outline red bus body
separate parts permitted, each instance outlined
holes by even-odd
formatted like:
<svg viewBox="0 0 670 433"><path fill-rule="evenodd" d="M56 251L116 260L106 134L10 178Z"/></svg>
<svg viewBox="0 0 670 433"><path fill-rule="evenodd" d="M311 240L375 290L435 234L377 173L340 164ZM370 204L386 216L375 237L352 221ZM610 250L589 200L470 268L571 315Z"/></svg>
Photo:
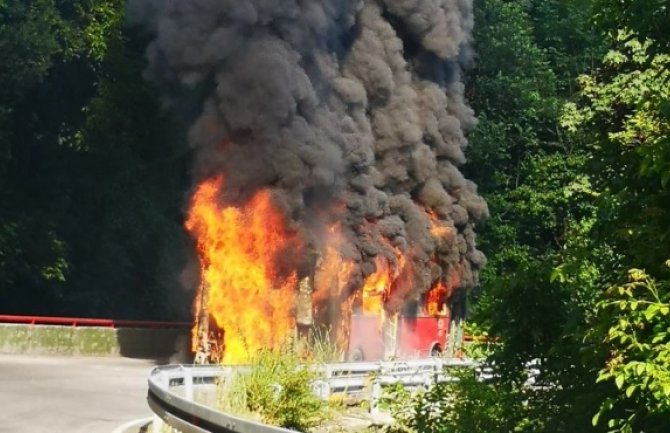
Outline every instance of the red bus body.
<svg viewBox="0 0 670 433"><path fill-rule="evenodd" d="M375 361L389 358L408 359L431 356L439 353L446 348L450 321L448 315L429 316L425 315L409 316L398 316L395 326L387 321L382 324L380 316L362 315L353 315L351 322L351 331L347 358L352 361Z"/></svg>

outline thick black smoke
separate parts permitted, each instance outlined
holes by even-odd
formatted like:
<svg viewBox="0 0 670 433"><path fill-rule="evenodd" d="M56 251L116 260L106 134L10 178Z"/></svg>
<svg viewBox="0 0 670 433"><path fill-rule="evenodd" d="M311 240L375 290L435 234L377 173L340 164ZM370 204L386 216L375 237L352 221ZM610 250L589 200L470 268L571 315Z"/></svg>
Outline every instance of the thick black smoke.
<svg viewBox="0 0 670 433"><path fill-rule="evenodd" d="M439 279L448 282L456 272L463 288L477 283L477 274L486 259L475 247L474 225L488 212L473 183L465 179L457 167L464 163L465 133L476 121L464 100L460 66L469 60L469 38L473 23L471 0L166 0L153 5L144 0L129 4L131 14L154 27L155 37L148 50L150 78L166 83L173 89L203 95L199 115L190 132L190 143L196 151L196 181L220 172L226 175L225 199L242 201L260 187L270 187L278 203L317 251L323 248L320 230L336 220L343 222L347 240L341 254L359 264L349 287L358 288L363 278L375 270L375 257L382 255L395 265L399 249L411 259L401 286L396 288L387 308L397 310L407 299L415 299ZM442 236L432 233L428 209L440 222Z"/></svg>

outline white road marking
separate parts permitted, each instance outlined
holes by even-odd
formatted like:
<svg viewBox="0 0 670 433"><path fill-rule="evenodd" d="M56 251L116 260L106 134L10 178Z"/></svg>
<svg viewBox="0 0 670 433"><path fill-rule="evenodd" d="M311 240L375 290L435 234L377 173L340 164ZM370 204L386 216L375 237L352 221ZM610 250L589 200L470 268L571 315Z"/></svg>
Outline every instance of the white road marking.
<svg viewBox="0 0 670 433"><path fill-rule="evenodd" d="M130 421L116 428L112 433L126 433L126 430L130 429L132 427L139 427L152 421L153 417L147 417L149 418L145 418L134 420L135 421Z"/></svg>

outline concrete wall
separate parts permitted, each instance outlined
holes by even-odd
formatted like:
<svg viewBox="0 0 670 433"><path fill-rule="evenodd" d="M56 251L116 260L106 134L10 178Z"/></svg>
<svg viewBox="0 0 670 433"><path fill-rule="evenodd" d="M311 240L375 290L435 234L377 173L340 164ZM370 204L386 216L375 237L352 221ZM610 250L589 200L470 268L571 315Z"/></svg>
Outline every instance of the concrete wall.
<svg viewBox="0 0 670 433"><path fill-rule="evenodd" d="M161 358L168 357L176 353L188 351L189 330L164 328L153 329L143 328L74 327L70 326L7 324L0 324L0 353L84 356L121 356L139 358Z"/></svg>

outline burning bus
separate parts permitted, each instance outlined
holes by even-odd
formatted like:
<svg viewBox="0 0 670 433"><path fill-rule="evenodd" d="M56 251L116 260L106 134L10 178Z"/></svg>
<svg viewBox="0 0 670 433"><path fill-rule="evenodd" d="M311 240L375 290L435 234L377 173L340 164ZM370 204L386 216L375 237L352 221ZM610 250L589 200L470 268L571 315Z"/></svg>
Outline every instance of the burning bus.
<svg viewBox="0 0 670 433"><path fill-rule="evenodd" d="M249 204L255 208L250 212L233 208L219 209L215 196L219 186L205 184L195 193L191 217L187 222L187 228L200 232L201 282L196 299L196 324L193 330L192 347L198 363L245 363L252 354L260 350L275 347L296 334L308 337L313 329L326 330L320 335L328 335L346 360L352 361L423 357L442 353L458 340L459 326L452 326L463 318L460 291L455 291L460 281L459 267L454 267L448 277L440 279L417 299L393 299L409 283L402 271L410 268L399 251L395 264L382 257L377 258L375 270L360 282L360 286L352 285L353 262L343 259L340 253L342 238L337 225L331 226L324 235L328 241L325 252L306 268L312 271L298 279L297 272L289 273L279 284L272 250L284 242L291 244L291 233L283 232L281 217L270 214L268 197L254 197Z"/></svg>
<svg viewBox="0 0 670 433"><path fill-rule="evenodd" d="M459 345L460 328L457 321L452 329L452 311L456 311L458 318L462 319L459 306L460 300L450 303L444 287L438 286L423 297L422 302L409 302L401 313L391 315L378 311L363 310L362 305L357 306L351 316L348 326L349 339L346 343L345 359L352 362L397 359L408 359L432 356L441 356L444 351ZM202 309L199 323L194 329L194 350L196 354L196 363L219 363L224 359L223 330L218 327L212 316ZM296 313L296 331L314 329L314 314L309 290L298 294ZM367 303L383 304L383 294L374 294L369 296L377 300L367 299Z"/></svg>
<svg viewBox="0 0 670 433"><path fill-rule="evenodd" d="M310 254L298 232L290 229L284 217L273 202L269 190L261 190L249 199L245 206L233 206L219 200L219 195L224 183L223 176L203 182L193 195L187 228L195 235L201 268L201 284L196 297L196 325L193 332L193 349L199 361L212 361L233 364L247 362L252 355L260 350L277 347L296 334L312 328L326 328L335 346L351 360L374 360L397 357L406 358L441 353L456 338L452 323L463 316L455 313L453 302L465 291L459 290L462 275L467 274L467 267L459 262L455 264L441 264L435 256L437 277L424 293L415 289L416 274L411 255L388 242L388 254L378 254L368 275L361 273L361 264L345 256L347 238L337 222L322 230L323 245L317 254ZM425 222L431 235L438 240L452 238L453 230L426 212Z"/></svg>
<svg viewBox="0 0 670 433"><path fill-rule="evenodd" d="M347 359L351 361L370 361L394 358L405 359L432 356L439 356L447 346L450 323L450 313L445 299L434 300L435 305L441 305L439 309L421 303L411 302L404 308L402 313L393 315L373 315L360 312L352 315L351 320Z"/></svg>
<svg viewBox="0 0 670 433"><path fill-rule="evenodd" d="M396 314L391 314L379 308L370 309L370 305L382 306L384 302L384 293L369 293L351 316L350 333L346 358L350 361L372 361L390 359L407 359L442 355L446 350L449 355L455 355L462 342L462 323L465 312L465 297L460 293L454 297L448 287L442 284L438 284L422 296L420 301L407 302L402 311Z"/></svg>
<svg viewBox="0 0 670 433"><path fill-rule="evenodd" d="M476 284L486 258L476 245L476 224L488 215L486 203L460 169L466 161L467 133L477 122L467 104L461 66L471 60L472 11L470 2L447 0L441 2L355 1L287 2L240 2L240 7L226 7L227 2L178 0L162 2L152 23L157 38L148 49L149 74L170 86L169 105L195 115L186 135L193 153L193 189L190 193L185 225L197 251L201 279L195 303L194 349L221 363L245 363L258 351L277 346L312 327L327 329L334 344L348 358L372 359L415 356L444 351L457 333L454 299ZM431 294L443 292L435 310L428 310Z"/></svg>
<svg viewBox="0 0 670 433"><path fill-rule="evenodd" d="M397 315L382 323L375 316L359 315L353 315L351 323L351 334L347 357L348 361L374 361L394 358L405 359L432 356L439 356L446 347L449 327L449 315L433 316L417 314L419 315Z"/></svg>

